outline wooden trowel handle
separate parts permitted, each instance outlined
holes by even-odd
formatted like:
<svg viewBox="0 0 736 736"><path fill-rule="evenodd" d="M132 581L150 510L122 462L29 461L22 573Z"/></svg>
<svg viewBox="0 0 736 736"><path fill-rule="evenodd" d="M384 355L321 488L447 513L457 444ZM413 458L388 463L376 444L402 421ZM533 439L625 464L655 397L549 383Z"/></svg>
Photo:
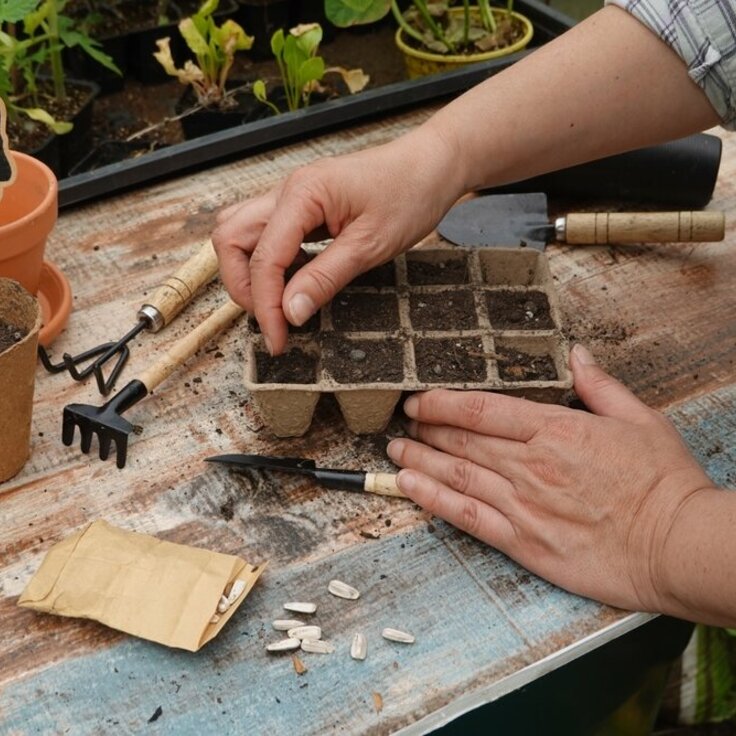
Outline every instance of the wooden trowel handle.
<svg viewBox="0 0 736 736"><path fill-rule="evenodd" d="M245 311L229 299L224 305L220 307L188 334L179 340L168 350L164 356L137 377L145 385L149 392L163 381L177 368L192 356L212 338L227 327Z"/></svg>
<svg viewBox="0 0 736 736"><path fill-rule="evenodd" d="M709 211L682 212L630 213L575 213L559 219L554 223L558 241L570 244L631 243L648 242L711 242L724 240L725 231L725 216L723 212Z"/></svg>
<svg viewBox="0 0 736 736"><path fill-rule="evenodd" d="M216 275L218 268L218 260L211 240L209 240L198 249L196 253L159 287L148 302L141 307L138 314L139 318L145 317L149 324L149 328L152 332L156 332L171 322L189 302L199 289Z"/></svg>

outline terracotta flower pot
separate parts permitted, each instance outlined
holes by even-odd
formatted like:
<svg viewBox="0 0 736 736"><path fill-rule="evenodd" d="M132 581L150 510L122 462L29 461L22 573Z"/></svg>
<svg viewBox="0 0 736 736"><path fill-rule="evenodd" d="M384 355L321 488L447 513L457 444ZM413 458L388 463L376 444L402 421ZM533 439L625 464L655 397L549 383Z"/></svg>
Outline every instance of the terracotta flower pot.
<svg viewBox="0 0 736 736"><path fill-rule="evenodd" d="M14 279L33 295L37 294L47 237L53 228L57 218L57 199L58 187L56 177L46 165L34 158L22 153L11 151L17 171L14 182L3 189L0 205L0 278Z"/></svg>
<svg viewBox="0 0 736 736"><path fill-rule="evenodd" d="M22 338L0 353L0 449L0 483L12 477L20 471L29 456L30 448L30 437L38 336L42 319L38 301L16 281L0 277L0 322L18 328L21 333L28 332Z"/></svg>
<svg viewBox="0 0 736 736"><path fill-rule="evenodd" d="M405 37L401 28L396 31L395 42L397 46L403 54L408 75L412 79L435 73L451 71L470 64L498 58L512 54L525 48L531 40L533 35L533 27L531 22L527 17L512 11L512 16L524 25L524 33L521 39L509 46L502 48L474 54L442 54L415 48L406 42ZM497 20L503 19L507 11L496 8L491 9ZM464 13L464 8L456 7L448 11L454 14ZM471 12L477 13L477 9L473 8Z"/></svg>

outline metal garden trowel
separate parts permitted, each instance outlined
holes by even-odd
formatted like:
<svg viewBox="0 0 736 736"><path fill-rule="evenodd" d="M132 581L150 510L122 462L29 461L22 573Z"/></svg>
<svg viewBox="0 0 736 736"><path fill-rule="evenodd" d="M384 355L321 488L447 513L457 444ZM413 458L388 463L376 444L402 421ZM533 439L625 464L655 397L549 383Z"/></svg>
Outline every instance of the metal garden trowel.
<svg viewBox="0 0 736 736"><path fill-rule="evenodd" d="M542 193L528 193L481 196L463 202L450 209L437 228L440 235L448 241L462 246L527 247L543 250L549 242L572 244L636 243L647 242L711 242L723 240L725 231L725 217L723 212L707 211L584 213L572 213L558 218L552 223L548 220L546 195Z"/></svg>

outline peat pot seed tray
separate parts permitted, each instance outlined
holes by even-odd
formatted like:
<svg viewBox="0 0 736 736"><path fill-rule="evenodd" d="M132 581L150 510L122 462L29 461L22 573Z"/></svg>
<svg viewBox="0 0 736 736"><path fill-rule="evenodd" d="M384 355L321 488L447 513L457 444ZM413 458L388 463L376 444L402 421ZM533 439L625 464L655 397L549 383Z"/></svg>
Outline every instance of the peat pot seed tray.
<svg viewBox="0 0 736 736"><path fill-rule="evenodd" d="M558 299L545 254L535 250L466 248L415 249L358 277L305 325L292 330L285 353L271 358L254 320L249 322L246 340L244 381L266 426L278 437L301 436L308 430L318 400L323 393L334 393L349 430L359 434L380 432L385 428L402 393L439 388L500 391L538 401L557 402L572 385L568 344L562 333Z"/></svg>

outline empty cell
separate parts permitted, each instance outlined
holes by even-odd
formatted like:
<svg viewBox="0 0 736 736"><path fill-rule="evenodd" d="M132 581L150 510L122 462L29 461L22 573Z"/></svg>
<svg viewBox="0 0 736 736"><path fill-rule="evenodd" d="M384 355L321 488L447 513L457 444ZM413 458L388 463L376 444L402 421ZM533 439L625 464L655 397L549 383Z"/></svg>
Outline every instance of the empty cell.
<svg viewBox="0 0 736 736"><path fill-rule="evenodd" d="M502 380L510 382L521 381L554 381L558 379L558 375L554 360L549 354L533 354L514 348L503 346L497 346L496 351L499 375Z"/></svg>
<svg viewBox="0 0 736 736"><path fill-rule="evenodd" d="M352 281L349 286L373 287L377 288L391 287L396 285L396 281L395 266L393 261L392 261L361 274Z"/></svg>
<svg viewBox="0 0 736 736"><path fill-rule="evenodd" d="M531 329L551 329L555 327L550 311L549 300L544 292L535 290L525 291L509 291L499 290L486 292L486 301L490 323L494 329L512 329L516 330Z"/></svg>
<svg viewBox="0 0 736 736"><path fill-rule="evenodd" d="M418 379L425 383L471 383L484 382L486 378L486 358L480 338L474 338L419 339L415 341L415 354Z"/></svg>
<svg viewBox="0 0 736 736"><path fill-rule="evenodd" d="M544 255L536 250L524 249L502 249L488 248L479 251L479 256L483 280L486 284L494 286L528 286L544 284L551 279Z"/></svg>
<svg viewBox="0 0 736 736"><path fill-rule="evenodd" d="M462 289L420 294L410 294L410 319L413 328L417 330L464 330L477 328L478 322L473 295L469 290Z"/></svg>
<svg viewBox="0 0 736 736"><path fill-rule="evenodd" d="M293 384L312 384L316 382L317 374L317 358L304 350L295 347L278 356L272 356L263 351L256 351L256 364L257 382L262 383Z"/></svg>
<svg viewBox="0 0 736 736"><path fill-rule="evenodd" d="M403 349L400 340L349 340L336 335L329 335L324 337L322 358L324 370L338 383L400 383L404 377Z"/></svg>
<svg viewBox="0 0 736 736"><path fill-rule="evenodd" d="M397 294L393 293L370 293L342 292L333 299L331 307L332 319L334 329L338 331L392 331L398 329L400 325Z"/></svg>
<svg viewBox="0 0 736 736"><path fill-rule="evenodd" d="M464 284L469 282L469 273L466 255L454 256L442 253L440 258L432 257L428 253L423 257L416 254L412 256L408 255L406 259L407 269L407 278L410 285L441 285Z"/></svg>

